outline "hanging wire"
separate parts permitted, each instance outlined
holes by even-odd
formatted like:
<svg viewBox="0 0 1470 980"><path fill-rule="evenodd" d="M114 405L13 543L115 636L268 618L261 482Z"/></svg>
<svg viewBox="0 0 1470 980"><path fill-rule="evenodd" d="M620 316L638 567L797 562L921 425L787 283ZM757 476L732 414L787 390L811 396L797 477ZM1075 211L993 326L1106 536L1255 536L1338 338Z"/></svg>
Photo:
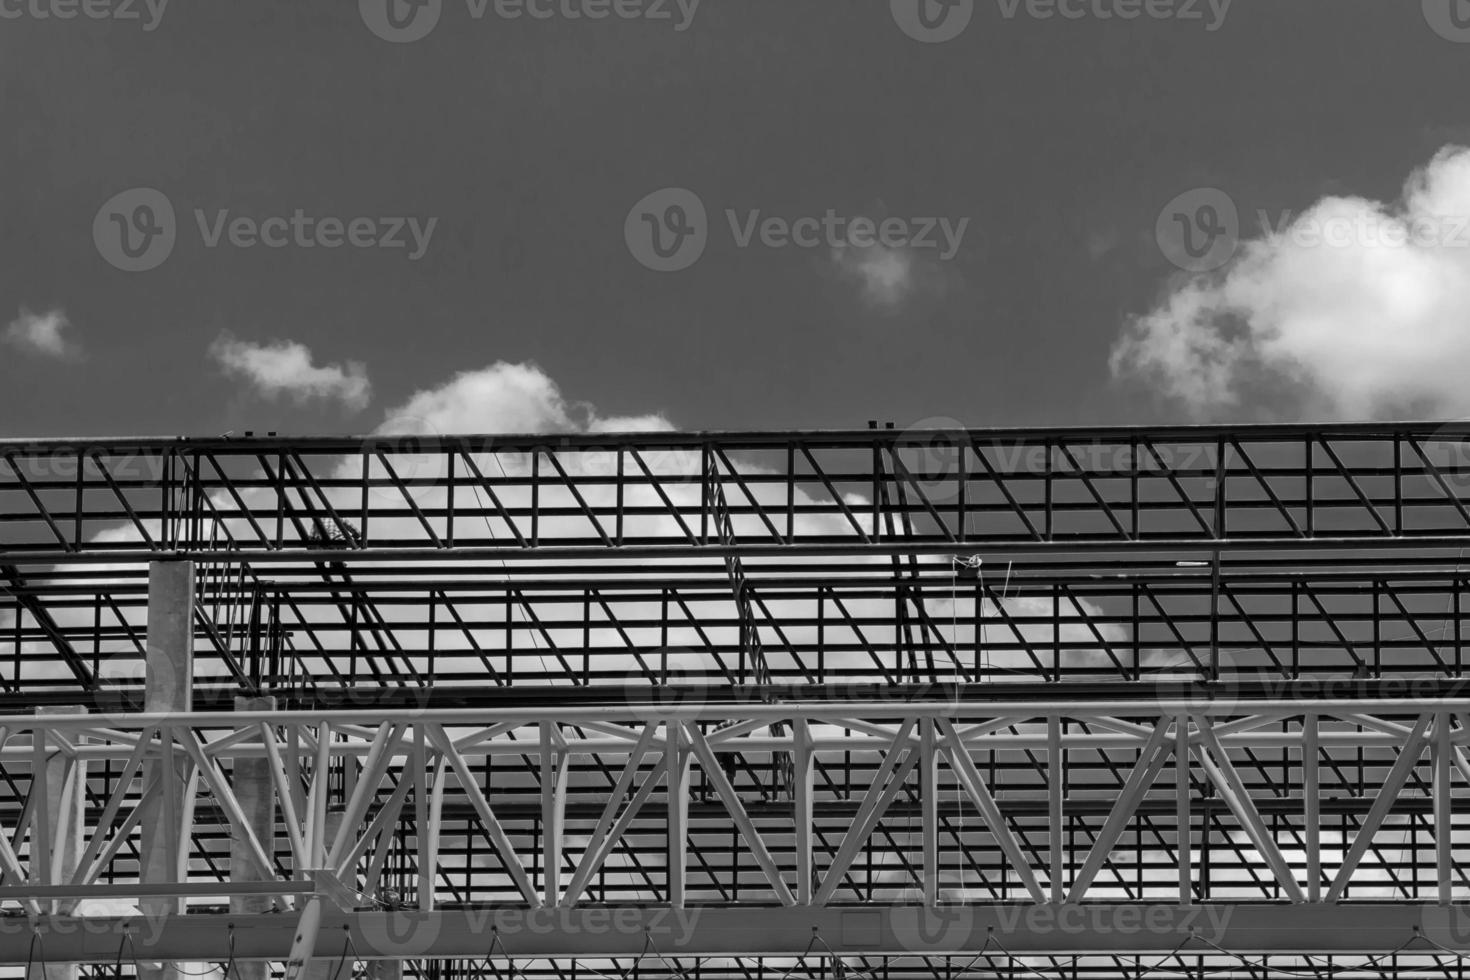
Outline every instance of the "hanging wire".
<svg viewBox="0 0 1470 980"><path fill-rule="evenodd" d="M1057 978L1041 973L1033 968L994 937L993 927L988 932L986 945L978 955L983 955L984 951L992 942L1015 964L1019 963L1022 969L1040 980L1057 980ZM1163 964L1177 956L1184 946L1197 937L1192 930L1189 935L1183 937L1173 950L1163 956L1151 966L1145 968L1141 967L1133 980L1143 980L1159 971Z"/></svg>
<svg viewBox="0 0 1470 980"><path fill-rule="evenodd" d="M675 974L683 980L690 980L676 961L672 961L661 952L652 938L651 933L645 932L647 944L659 958L662 962L669 966L674 970Z"/></svg>
<svg viewBox="0 0 1470 980"><path fill-rule="evenodd" d="M789 980L795 974L796 970L802 967L805 959L816 945L820 938L818 931L814 926L812 930L812 936L805 949L797 958L795 963L790 969L775 980ZM731 958L738 962L745 957L737 956ZM626 976L621 980L626 980Z"/></svg>
<svg viewBox="0 0 1470 980"><path fill-rule="evenodd" d="M29 980L34 962L35 951L38 943L41 947L41 967L44 975L46 963L44 944L41 940L41 934L39 929L33 926L31 939L28 949L25 977Z"/></svg>
<svg viewBox="0 0 1470 980"><path fill-rule="evenodd" d="M509 974L513 979L519 976L521 980L527 980L524 973L519 972L516 968L514 958L505 945L500 935L497 927L492 926L492 943L484 958L485 965L495 970L496 975L500 977L500 971L494 968L491 961L497 946L506 959L506 964Z"/></svg>
<svg viewBox="0 0 1470 980"><path fill-rule="evenodd" d="M124 927L122 936L119 939L119 943L114 965L115 972L118 980L121 980L122 974L122 959L125 946L131 946L131 932L129 928ZM136 954L134 954L134 961L136 965ZM29 975L29 966L27 969L27 978Z"/></svg>
<svg viewBox="0 0 1470 980"><path fill-rule="evenodd" d="M355 964L357 958L356 951L349 926L344 923L343 927L344 943L342 952L339 956L337 965L331 980L339 980L343 967L347 960L349 949L352 954L352 959Z"/></svg>
<svg viewBox="0 0 1470 980"><path fill-rule="evenodd" d="M537 631L533 629L528 632L544 673L549 677L552 673L548 665ZM479 506L482 519L493 542L495 534L486 511L486 504L481 496L478 484L472 484L471 488ZM491 453L491 458L504 480L509 481L504 465L500 462L499 453ZM503 558L498 560L504 572L504 578L508 586L511 581L508 563ZM520 613L519 618L529 626L531 622L518 603L514 608ZM512 600L508 589L506 596L507 604ZM509 524L509 517L505 519Z"/></svg>
<svg viewBox="0 0 1470 980"><path fill-rule="evenodd" d="M235 966L235 945L236 939L235 926L232 924L228 924L228 958L226 963L222 980L231 980L231 974Z"/></svg>
<svg viewBox="0 0 1470 980"><path fill-rule="evenodd" d="M1368 957L1363 963L1351 966L1335 967L1329 966L1310 974L1292 971L1270 965L1266 960L1254 961L1242 954L1227 950L1211 940L1201 937L1199 941L1226 956L1235 958L1248 968L1287 977L1317 980L1324 976L1330 977L1377 968L1378 964L1399 954L1419 940L1436 946L1415 927L1413 935L1399 946L1387 953ZM1444 951L1463 959L1464 954L1457 954L1450 950ZM1310 961L1310 957L1303 954L1302 958Z"/></svg>

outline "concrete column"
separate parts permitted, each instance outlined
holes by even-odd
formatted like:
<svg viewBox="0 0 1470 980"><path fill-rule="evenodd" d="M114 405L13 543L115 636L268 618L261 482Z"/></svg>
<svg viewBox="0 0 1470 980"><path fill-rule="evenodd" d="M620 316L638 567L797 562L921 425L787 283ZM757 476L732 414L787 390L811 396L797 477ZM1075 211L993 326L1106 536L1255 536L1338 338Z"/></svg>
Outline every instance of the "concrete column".
<svg viewBox="0 0 1470 980"><path fill-rule="evenodd" d="M232 786L250 827L268 855L274 853L277 813L269 758L238 757L232 760ZM235 829L231 829L230 872L232 882L255 882L263 879L252 858L245 836ZM270 910L273 901L267 896L245 896L230 898L231 913L260 913ZM274 711L278 707L275 697L236 697L235 711ZM268 975L269 964L262 962L240 962L236 967L240 980L264 980Z"/></svg>
<svg viewBox="0 0 1470 980"><path fill-rule="evenodd" d="M192 711L193 625L195 593L195 566L190 561L161 561L150 564L149 577L147 645L144 711L150 714L177 714ZM177 882L180 849L187 843L181 828L186 785L187 755L165 738L162 758L147 760L143 772L145 791L158 786L159 792L144 809L141 822L142 881L152 884ZM140 912L151 919L182 913L183 901L175 898L150 898L140 901ZM175 980L181 975L177 965L145 962L138 967L141 980Z"/></svg>
<svg viewBox="0 0 1470 980"><path fill-rule="evenodd" d="M41 782L32 791L45 793L44 807L36 810L31 835L33 849L48 848L48 857L42 862L33 852L30 864L30 882L40 885L69 882L75 872L82 853L82 826L84 818L86 763L83 759L70 760L53 744L44 744L38 740L36 744ZM78 975L77 965L47 965L44 969L33 967L29 980L74 980ZM87 710L81 706L47 707L36 708L37 716L81 714ZM78 899L61 899L47 903L55 914L72 915L79 904ZM66 782L70 771L71 783ZM49 867L49 876L43 874Z"/></svg>
<svg viewBox="0 0 1470 980"><path fill-rule="evenodd" d="M369 962L369 974L372 980L403 980L403 962L399 960L375 960Z"/></svg>
<svg viewBox="0 0 1470 980"><path fill-rule="evenodd" d="M312 959L302 975L303 980L331 980L339 962L337 956L319 956ZM325 827L325 838L328 850L342 827L345 816L345 807L339 805L329 807L326 812ZM355 972L356 963L344 965L342 972L344 976ZM344 879L351 888L356 886L355 877L350 874Z"/></svg>

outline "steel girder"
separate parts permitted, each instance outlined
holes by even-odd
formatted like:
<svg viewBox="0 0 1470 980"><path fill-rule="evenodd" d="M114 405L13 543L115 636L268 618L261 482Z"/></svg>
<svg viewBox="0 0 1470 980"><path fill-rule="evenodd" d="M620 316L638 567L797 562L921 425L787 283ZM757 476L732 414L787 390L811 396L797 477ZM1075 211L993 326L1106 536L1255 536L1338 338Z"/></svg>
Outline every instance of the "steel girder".
<svg viewBox="0 0 1470 980"><path fill-rule="evenodd" d="M91 851L75 886L123 900L138 895L139 767L168 743L197 777L183 858L189 909L173 936L203 936L232 885L235 758L272 758L272 793L293 811L251 849L279 890L273 935L310 899L379 911L383 902L433 906L426 915L526 910L625 911L655 903L714 914L783 938L774 954L733 961L593 945L608 958L525 961L504 943L485 966L419 964L424 975L582 976L947 975L1131 976L1159 963L1179 975L1265 975L1264 966L1191 945L1167 950L1134 937L1098 957L1079 947L970 943L967 952L848 950L823 926L798 949L802 923L852 911L913 922L919 936L1027 909L1019 934L1064 909L1235 909L1313 936L1313 921L1345 924L1320 953L1377 952L1354 960L1272 960L1276 968L1312 975L1460 976L1455 900L1464 899L1465 748L1463 550L1470 527L1470 426L1413 425L392 439L136 440L0 442L0 702L87 705L90 718L0 718L0 906L27 924L67 897L19 881L47 879L59 828L33 781L40 765L86 790L80 824ZM199 561L194 648L202 704L267 693L313 712L149 718L136 715L147 629L143 561L180 556ZM1401 949L1399 924L1418 916L1427 940ZM347 813L342 834L325 833L328 811Z"/></svg>
<svg viewBox="0 0 1470 980"><path fill-rule="evenodd" d="M408 559L655 558L842 554L854 558L963 550L1043 554L1143 544L1164 548L1380 547L1405 540L1453 548L1470 527L1463 491L1468 475L1463 424L1280 427L796 433L330 439L178 439L0 443L0 550L16 562L117 560L183 553L205 560L234 560L241 556L352 561L381 555ZM98 542L94 532L117 523L133 529L134 537Z"/></svg>
<svg viewBox="0 0 1470 980"><path fill-rule="evenodd" d="M795 906L927 899L930 904L1109 900L1302 902L1389 896L1448 904L1466 880L1453 854L1470 731L1463 706L1400 701L1230 705L1183 702L997 705L984 709L945 703L723 707L695 704L498 712L491 724L477 711L300 712L0 717L0 761L12 779L35 778L39 745L61 752L64 780L85 779L96 791L78 829L87 846L69 887L126 882L131 864L123 850L145 802L134 777L170 746L187 757L202 802L185 808L188 880L215 896L231 894L214 841L245 833L231 771L235 759L269 758L282 827L279 844L247 835L254 863L284 885L326 868L369 904L397 880L424 901L491 901L515 905L755 903ZM64 826L42 793L31 792L26 813L0 835L0 862L11 881L48 880L51 854L39 829ZM808 754L811 773L771 790L764 760ZM329 834L324 818L329 799L344 811L339 830Z"/></svg>

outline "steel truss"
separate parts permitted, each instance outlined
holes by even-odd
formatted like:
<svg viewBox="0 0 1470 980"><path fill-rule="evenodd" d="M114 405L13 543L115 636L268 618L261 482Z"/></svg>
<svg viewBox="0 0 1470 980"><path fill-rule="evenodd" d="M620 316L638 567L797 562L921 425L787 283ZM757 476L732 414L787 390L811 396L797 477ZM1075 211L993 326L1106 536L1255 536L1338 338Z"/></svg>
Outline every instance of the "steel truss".
<svg viewBox="0 0 1470 980"><path fill-rule="evenodd" d="M698 942L665 932L670 953L796 955L806 950L814 924L834 950L890 955L973 952L986 935L1018 953L1173 950L1193 935L1234 951L1338 953L1379 949L1382 933L1331 929L1333 905L1358 902L1426 903L1405 921L1450 950L1470 939L1450 901L1468 881L1459 863L1470 723L1462 704L1373 701L1253 704L1246 710L1189 701L1055 703L779 705L730 708L693 704L496 712L433 709L364 713L261 712L0 717L0 759L11 779L30 781L26 813L0 833L0 866L11 884L0 895L30 916L52 915L60 898L181 894L202 913L229 896L269 894L282 911L325 899L344 910L545 909L550 923L571 910L664 907L665 916L708 909L718 926ZM126 846L160 784L140 785L148 762L174 755L185 760L180 862L187 884L170 888L137 884L138 866ZM281 812L281 842L258 839L244 814L234 770L243 759L266 759ZM80 812L84 851L70 877L60 876L46 831L68 821L38 778L96 789ZM842 910L849 938L830 933L832 917L787 919L808 927L758 931L745 946L719 947L747 921L729 910L775 907ZM465 955L462 946L438 947L411 918L406 937L369 936L363 957ZM577 955L633 955L652 927L632 927L607 945L569 925ZM479 939L490 939L533 936L530 926L487 914ZM246 841L254 880L238 885L222 843ZM1115 924L1129 916L1163 916L1141 948L1137 933ZM851 927L859 913L901 917L876 933ZM1255 915L1256 928L1233 937L1215 916ZM790 779L774 786L763 760L791 759ZM197 955L194 945L150 947L157 960ZM1302 925L1318 914L1318 931L1271 932L1268 922ZM1300 908L1266 917L1242 910L1262 902ZM528 942L521 955L548 955L547 945ZM984 936L953 924L985 922ZM1410 945L1412 928L1386 949Z"/></svg>
<svg viewBox="0 0 1470 980"><path fill-rule="evenodd" d="M1466 689L1470 426L1366 426L338 439L121 440L0 443L0 906L1 962L26 962L34 926L106 973L124 940L159 960L283 959L309 920L321 959L404 959L422 976L1035 976L1205 975L1460 976L1470 923L1462 924L1470 704ZM196 562L192 639L195 714L144 715L150 561ZM144 837L165 798L186 801L164 821L178 842L178 883L146 883ZM77 900L152 901L181 898L188 915L74 917ZM248 815L263 787L278 808L275 834L257 834ZM699 913L698 925L665 933L650 920L658 913ZM230 711L237 696L275 698L282 711ZM277 913L229 913L230 900L267 901ZM75 871L60 849L81 830Z"/></svg>
<svg viewBox="0 0 1470 980"><path fill-rule="evenodd" d="M188 554L203 559L264 556L342 560L385 553L404 559L632 558L873 556L977 550L1022 554L1104 550L1122 545L1267 549L1274 546L1382 547L1411 539L1427 546L1459 547L1470 522L1462 491L1470 469L1464 445L1470 425L1340 425L1286 427L867 432L338 439L185 439L1 442L0 545L13 562L47 563ZM94 534L121 522L137 537L99 542Z"/></svg>

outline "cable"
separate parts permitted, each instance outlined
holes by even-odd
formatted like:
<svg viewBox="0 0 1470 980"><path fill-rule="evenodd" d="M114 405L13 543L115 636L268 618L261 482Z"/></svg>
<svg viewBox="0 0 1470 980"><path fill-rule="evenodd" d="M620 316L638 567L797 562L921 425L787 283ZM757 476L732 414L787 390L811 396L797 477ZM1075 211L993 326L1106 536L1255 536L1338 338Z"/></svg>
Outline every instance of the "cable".
<svg viewBox="0 0 1470 980"><path fill-rule="evenodd" d="M1227 950L1211 940L1200 937L1200 941L1223 955L1235 958L1248 968L1287 977L1298 978L1305 980L1319 980L1324 975L1330 977L1351 972L1361 972L1366 969L1375 969L1381 961L1395 956L1420 939L1435 945L1415 927L1413 935L1401 945L1387 953L1369 957L1364 963L1349 967L1326 967L1324 972L1316 972L1309 974L1286 970L1280 967L1274 967L1263 961L1253 961L1242 954ZM1301 958L1311 960L1303 953ZM1452 955L1463 956L1447 950Z"/></svg>
<svg viewBox="0 0 1470 980"><path fill-rule="evenodd" d="M231 980L231 973L235 965L235 945L236 937L234 923L228 924L228 957L222 980Z"/></svg>
<svg viewBox="0 0 1470 980"><path fill-rule="evenodd" d="M31 941L28 947L26 970L24 976L28 979L32 974L32 967L34 963L34 956L37 943L41 944L41 960L42 976L44 972L46 963L44 944L41 940L41 931L33 925Z"/></svg>
<svg viewBox="0 0 1470 980"><path fill-rule="evenodd" d="M339 957L336 969L333 974L332 980L339 980L342 969L347 960L347 952L351 951L354 964L356 963L357 956L349 925L343 924L344 943L343 950Z"/></svg>
<svg viewBox="0 0 1470 980"><path fill-rule="evenodd" d="M486 513L486 509L478 484L473 484L471 488L475 495L476 501L480 508L481 516L493 542L495 538L493 528ZM503 479L509 482L508 474L500 461L498 453L492 453L491 457ZM544 653L537 653L545 676L550 677L552 673L548 667ZM510 585L511 579L507 562L503 558L498 560L502 567L506 583ZM539 651L543 648L536 633L533 629L529 634L535 649ZM517 606L522 622L530 623L523 611ZM510 602L510 595L507 591L507 602ZM504 518L509 523L510 517Z"/></svg>
<svg viewBox="0 0 1470 980"><path fill-rule="evenodd" d="M122 962L123 950L125 945L131 945L131 936L129 928L124 927L123 933L119 940L119 944L114 966L115 966L116 976L120 979L122 976ZM28 965L25 977L29 978L30 971ZM134 960L136 964L136 954L134 954Z"/></svg>
<svg viewBox="0 0 1470 980"><path fill-rule="evenodd" d="M677 962L669 960L659 949L657 945L652 939L651 933L645 932L646 941L648 946L650 946L662 962L671 967L677 975L683 980L688 980L687 976Z"/></svg>
<svg viewBox="0 0 1470 980"><path fill-rule="evenodd" d="M992 942L1015 964L1019 963L1022 969L1040 980L1056 980L1056 978L1048 976L1034 969L1021 958L1006 948L1000 941L995 939L993 926L988 931L986 944L976 958L984 953ZM1158 971L1164 963L1178 954L1189 941L1199 938L1191 929L1190 934L1181 939L1174 949L1163 956L1151 966L1140 969L1133 980L1142 980Z"/></svg>

